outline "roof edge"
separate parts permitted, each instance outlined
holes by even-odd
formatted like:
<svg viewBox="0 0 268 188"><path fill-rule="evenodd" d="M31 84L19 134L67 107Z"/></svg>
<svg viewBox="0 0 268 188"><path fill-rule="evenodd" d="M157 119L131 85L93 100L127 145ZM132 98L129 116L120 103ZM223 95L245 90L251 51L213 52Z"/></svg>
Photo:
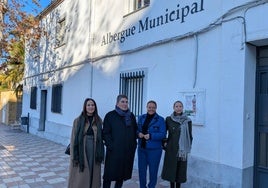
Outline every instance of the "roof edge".
<svg viewBox="0 0 268 188"><path fill-rule="evenodd" d="M41 19L47 15L53 10L60 4L65 0L55 0L53 1L43 10L37 15L37 18Z"/></svg>

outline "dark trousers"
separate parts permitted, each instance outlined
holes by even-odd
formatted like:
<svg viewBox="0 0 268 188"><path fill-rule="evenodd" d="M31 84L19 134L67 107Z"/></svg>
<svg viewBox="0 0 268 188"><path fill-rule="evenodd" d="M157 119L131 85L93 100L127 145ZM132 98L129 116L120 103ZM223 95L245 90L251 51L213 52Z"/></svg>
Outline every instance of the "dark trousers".
<svg viewBox="0 0 268 188"><path fill-rule="evenodd" d="M104 180L103 183L103 188L110 188L111 186L111 181L107 180ZM115 182L115 184L114 188L122 188L123 182L123 180L119 180Z"/></svg>
<svg viewBox="0 0 268 188"><path fill-rule="evenodd" d="M178 183L170 182L170 188L180 188L180 183Z"/></svg>

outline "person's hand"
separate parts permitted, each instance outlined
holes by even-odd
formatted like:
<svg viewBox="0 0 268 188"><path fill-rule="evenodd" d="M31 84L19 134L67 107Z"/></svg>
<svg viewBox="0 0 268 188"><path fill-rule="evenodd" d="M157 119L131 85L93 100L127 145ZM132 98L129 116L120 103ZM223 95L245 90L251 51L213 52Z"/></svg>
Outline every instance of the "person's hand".
<svg viewBox="0 0 268 188"><path fill-rule="evenodd" d="M169 139L165 138L163 139L162 140L162 149L165 150L166 150L167 146L167 142L168 140Z"/></svg>
<svg viewBox="0 0 268 188"><path fill-rule="evenodd" d="M138 134L139 138L143 138L144 136L144 134L142 133L140 133Z"/></svg>
<svg viewBox="0 0 268 188"><path fill-rule="evenodd" d="M146 140L149 140L150 138L150 134L147 134L143 136Z"/></svg>

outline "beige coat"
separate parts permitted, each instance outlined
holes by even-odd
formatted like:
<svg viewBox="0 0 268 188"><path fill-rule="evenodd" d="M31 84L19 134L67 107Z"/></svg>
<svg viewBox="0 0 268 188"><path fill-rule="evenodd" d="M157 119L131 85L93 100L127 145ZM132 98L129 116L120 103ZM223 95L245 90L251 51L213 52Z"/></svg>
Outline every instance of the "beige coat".
<svg viewBox="0 0 268 188"><path fill-rule="evenodd" d="M71 138L70 147L70 158L69 177L68 188L90 188L90 181L91 175L89 170L88 165L85 148L84 146L84 163L85 167L83 172L79 172L79 166L73 164L73 149L74 141L77 130L78 122L78 118L74 120ZM94 166L93 177L92 188L100 188L101 186L101 163L96 163L95 161ZM94 143L96 147L97 130L97 125L93 122L94 139ZM88 129L90 124L86 123L84 132L86 133L87 129ZM84 144L85 142L85 138L87 137L84 137Z"/></svg>

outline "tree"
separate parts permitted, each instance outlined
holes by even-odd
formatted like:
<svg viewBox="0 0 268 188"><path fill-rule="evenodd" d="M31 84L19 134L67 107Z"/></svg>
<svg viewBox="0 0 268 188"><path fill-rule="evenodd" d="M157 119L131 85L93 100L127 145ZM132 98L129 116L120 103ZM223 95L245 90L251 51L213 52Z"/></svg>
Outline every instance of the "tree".
<svg viewBox="0 0 268 188"><path fill-rule="evenodd" d="M2 82L6 88L10 89L15 90L16 94L17 94L22 91L22 84L21 82L23 78L24 70L24 44L23 40L11 40L8 47L9 58L7 63L5 64L7 65L5 71L1 74L3 74L3 82Z"/></svg>
<svg viewBox="0 0 268 188"><path fill-rule="evenodd" d="M28 0L0 0L0 15L2 15L0 22L0 45L1 49L0 55L1 55L0 59L5 61L1 64L0 82L1 86L8 89L12 89L16 91L16 93L22 90L22 82L24 71L24 59L25 43L27 40L31 47L35 47L42 32L42 30L39 26L39 21L35 14L37 14L37 8L41 8L38 0L31 0L30 4ZM31 4L30 10L25 8Z"/></svg>

